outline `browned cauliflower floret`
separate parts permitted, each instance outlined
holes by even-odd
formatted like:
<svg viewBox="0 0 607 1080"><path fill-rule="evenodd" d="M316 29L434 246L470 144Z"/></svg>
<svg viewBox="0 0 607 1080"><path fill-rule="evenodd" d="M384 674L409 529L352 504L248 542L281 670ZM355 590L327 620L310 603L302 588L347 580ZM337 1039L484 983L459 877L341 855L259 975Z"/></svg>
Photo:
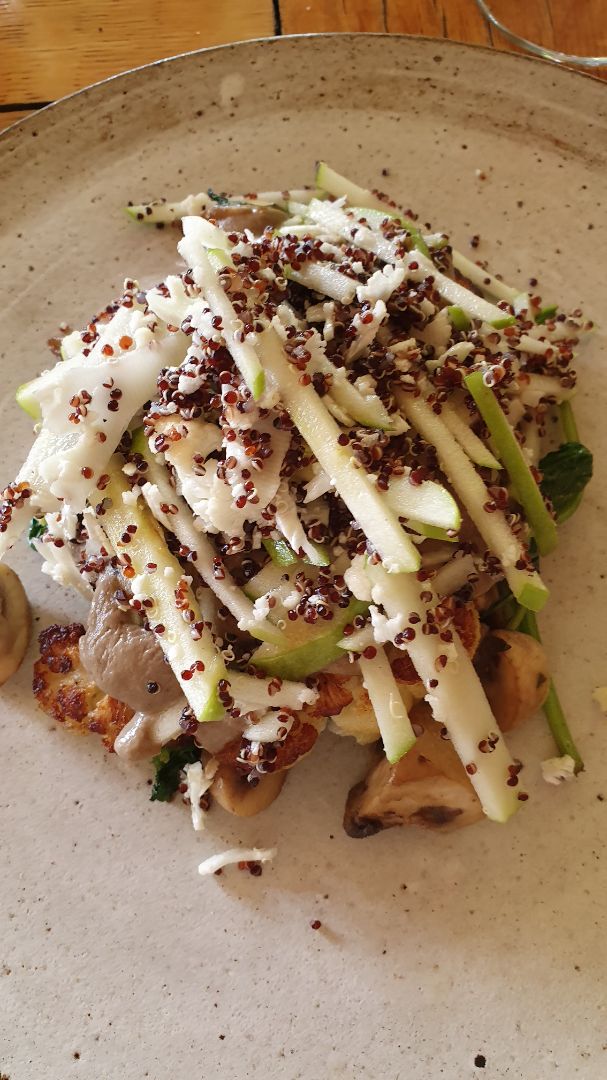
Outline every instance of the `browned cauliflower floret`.
<svg viewBox="0 0 607 1080"><path fill-rule="evenodd" d="M55 720L72 730L84 733L90 732L101 735L105 745L111 753L116 737L133 715L133 710L123 703L105 694L91 681L80 660L79 641L85 631L81 623L74 623L66 625L51 625L39 635L40 658L34 664L33 691L40 707Z"/></svg>

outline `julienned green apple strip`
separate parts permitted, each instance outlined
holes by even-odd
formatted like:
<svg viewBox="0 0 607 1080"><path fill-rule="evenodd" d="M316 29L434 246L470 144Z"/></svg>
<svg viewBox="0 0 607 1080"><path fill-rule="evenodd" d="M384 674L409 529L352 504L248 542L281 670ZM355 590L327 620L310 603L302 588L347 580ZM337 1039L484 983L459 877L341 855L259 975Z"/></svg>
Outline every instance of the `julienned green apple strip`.
<svg viewBox="0 0 607 1080"><path fill-rule="evenodd" d="M494 296L499 300L503 300L512 304L525 295L508 285L475 263L459 252L454 250L453 255L453 266L474 285L480 288L485 292Z"/></svg>
<svg viewBox="0 0 607 1080"><path fill-rule="evenodd" d="M491 499L483 481L466 455L440 418L424 400L411 394L400 392L397 396L404 413L421 435L436 448L443 471L468 511L470 517L491 551L500 559L506 579L514 595L523 606L535 611L541 610L548 598L548 592L537 571L516 567L518 562L528 564L528 558L520 542L512 531L503 513L497 507L490 512L484 507Z"/></svg>
<svg viewBox="0 0 607 1080"><path fill-rule="evenodd" d="M454 328L459 331L466 332L471 329L471 323L468 317L462 309L454 305L447 307L448 316Z"/></svg>
<svg viewBox="0 0 607 1080"><path fill-rule="evenodd" d="M424 481L415 487L405 475L391 477L386 498L399 517L408 519L408 524L413 520L439 529L457 531L461 524L461 513L455 500L444 486L434 481Z"/></svg>
<svg viewBox="0 0 607 1080"><path fill-rule="evenodd" d="M548 694L542 708L547 720L557 748L561 756L569 755L575 763L575 774L584 770L584 763L571 734L557 692L554 682L551 678ZM541 643L541 638L536 618L533 613L527 611L519 625L521 631L528 634Z"/></svg>
<svg viewBox="0 0 607 1080"><path fill-rule="evenodd" d="M319 372L329 377L329 396L347 416L365 426L375 429L390 431L394 420L400 418L391 416L376 393L363 394L357 387L348 380L346 369L337 367L326 357L325 344L318 333L316 330L308 339L307 348L311 355L307 370L314 372ZM275 323L275 329L283 341L287 340L286 328L279 318ZM293 321L298 318L293 311ZM307 329L306 324L301 322L302 327Z"/></svg>
<svg viewBox="0 0 607 1080"><path fill-rule="evenodd" d="M318 161L316 169L315 180L316 186L335 198L346 198L349 204L383 211L387 214L391 212L387 204L368 190L357 185L331 168L326 162Z"/></svg>
<svg viewBox="0 0 607 1080"><path fill-rule="evenodd" d="M400 525L397 516L364 470L358 467L347 444L347 439L311 385L301 385L298 371L289 363L279 338L272 327L259 336L259 348L266 371L273 376L280 391L281 398L290 416L372 546L380 555L388 571L393 573L415 571L420 566L420 556Z"/></svg>
<svg viewBox="0 0 607 1080"><path fill-rule="evenodd" d="M311 367L330 377L330 394L334 401L350 416L364 426L376 429L389 431L391 427L391 417L381 400L376 394L365 397L348 379L344 369L337 368L323 355L319 353L312 356Z"/></svg>
<svg viewBox="0 0 607 1080"><path fill-rule="evenodd" d="M463 414L466 410L463 404L461 410L455 403L447 401L443 404L441 416L446 426L474 464L490 469L501 470L502 466L486 444L472 431Z"/></svg>
<svg viewBox="0 0 607 1080"><path fill-rule="evenodd" d="M445 644L439 635L426 635L421 632L428 608L439 603L426 581L420 586L414 575L389 576L380 565L373 565L369 559L367 566L373 602L382 606L389 618L402 618L404 613L415 613L419 620L414 638L407 642L407 651L426 689L426 699L431 707L435 721L445 726L487 816L495 821L504 822L515 813L524 794L520 791L517 769L497 728L496 722L475 669L458 635L454 632L452 644ZM431 594L430 601L420 596L421 589Z"/></svg>
<svg viewBox="0 0 607 1080"><path fill-rule="evenodd" d="M172 533L195 558L196 569L202 578L237 621L238 627L260 641L280 642L282 638L280 631L265 619L255 620L253 606L225 569L221 568L225 578L218 580L216 551L206 536L195 529L191 512L183 500L167 484L165 491L150 478L146 478L142 491L142 496L156 518L168 532ZM173 506L179 507L177 513L163 514L160 507L168 497Z"/></svg>
<svg viewBox="0 0 607 1080"><path fill-rule="evenodd" d="M223 327L222 332L232 356L255 400L259 400L263 394L265 386L265 376L258 357L252 345L246 341L240 341L240 321L226 293L221 287L205 249L200 245L197 255L197 263L192 267L196 283L201 289L210 307L222 320ZM185 246L183 240L177 247Z"/></svg>
<svg viewBox="0 0 607 1080"><path fill-rule="evenodd" d="M171 485L166 467L162 465L156 454L151 451L143 430L139 429L134 435L131 452L141 454L148 463L141 494L157 520L193 554L196 568L202 578L234 616L240 629L247 631L261 641L268 640L279 644L283 635L265 619L256 619L252 603L242 590L235 583L226 567L222 568L223 578L216 573L217 552L208 537L197 528L191 509ZM171 507L171 513L162 512L162 505Z"/></svg>
<svg viewBox="0 0 607 1080"><path fill-rule="evenodd" d="M564 401L559 407L560 419L564 437L566 442L579 442L579 433L572 406L570 401Z"/></svg>
<svg viewBox="0 0 607 1080"><path fill-rule="evenodd" d="M322 629L319 633L307 635L305 639L297 641L284 648L280 648L265 642L252 656L252 664L268 675L295 681L300 680L325 669L336 660L343 659L344 653L339 644L343 636L344 627L353 622L357 616L367 613L368 603L353 598L347 607L336 611L332 620L323 625Z"/></svg>
<svg viewBox="0 0 607 1080"><path fill-rule="evenodd" d="M290 567L299 562L298 557L284 538L273 539L271 538L263 538L262 545L270 557L273 563L281 567Z"/></svg>
<svg viewBox="0 0 607 1080"><path fill-rule="evenodd" d="M271 681L241 672L230 670L229 676L230 682L230 693L236 702L241 703L244 711L274 708L285 708L297 711L305 704L312 704L316 699L318 695L317 691L308 687L303 683L284 680L279 691Z"/></svg>
<svg viewBox="0 0 607 1080"><path fill-rule="evenodd" d="M335 198L346 198L351 207L379 212L383 217L393 217L398 219L410 235L416 247L425 254L429 256L429 250L418 228L412 220L392 209L385 201L381 200L371 192L353 183L342 176L324 162L317 162L316 181L317 187Z"/></svg>
<svg viewBox="0 0 607 1080"><path fill-rule="evenodd" d="M228 205L236 207L274 207L278 209L286 210L290 200L304 204L314 197L320 197L321 193L313 189L302 189L289 192L289 198L285 199L284 192L262 192L245 198L241 196L213 196L207 192L187 195L182 201L170 202L163 200L156 200L146 204L128 205L124 209L129 218L146 224L170 224L191 215L199 215L205 212L212 214L213 209L219 205Z"/></svg>
<svg viewBox="0 0 607 1080"><path fill-rule="evenodd" d="M476 371L465 377L465 384L490 432L495 447L515 489L516 495L522 506L527 520L533 532L538 550L541 555L549 554L557 546L557 526L548 510L539 487L525 459L521 448L494 392L485 382L482 371Z"/></svg>
<svg viewBox="0 0 607 1080"><path fill-rule="evenodd" d="M398 762L411 748L416 741L416 737L396 680L383 648L378 646L374 657L368 659L363 655L359 656L358 661L363 681L376 717L386 756L391 765Z"/></svg>
<svg viewBox="0 0 607 1080"><path fill-rule="evenodd" d="M449 304L458 307L468 316L496 326L507 325L515 320L509 315L440 272L429 257L417 249L401 255L398 242L386 238L381 231L359 222L352 210L341 208L332 203L312 200L309 206L308 215L310 220L326 228L329 232L351 241L362 249L376 254L379 259L396 266L403 266L412 280L420 280L432 275L434 287Z"/></svg>
<svg viewBox="0 0 607 1080"><path fill-rule="evenodd" d="M414 245L423 255L430 257L430 252L418 229L413 222L400 214L371 192L353 183L338 173L324 162L318 162L316 173L316 185L335 198L345 198L355 214L360 216L360 209L371 210L386 217L397 218L410 233L414 241ZM473 283L500 300L504 300L511 304L528 300L527 296L501 281L458 252L453 250L453 265ZM465 325L458 326L454 321L457 329L466 329ZM500 322L503 317L502 313L496 317ZM454 317L460 322L458 314Z"/></svg>
<svg viewBox="0 0 607 1080"><path fill-rule="evenodd" d="M118 558L124 557L134 573L128 581L137 599L153 601L147 612L156 637L197 720L201 722L220 719L225 714L217 693L219 681L228 677L223 660L215 646L211 632L203 623L197 602L178 561L169 551L162 531L147 507L140 500L133 504L124 502L123 496L131 491L121 471L121 459L113 459L109 473L110 481L104 490L104 503L99 522ZM191 625L183 623L183 604L187 604L195 616ZM182 607L177 606L177 591L183 595ZM122 539L126 534L129 538L128 544ZM133 525L136 531L129 532Z"/></svg>
<svg viewBox="0 0 607 1080"><path fill-rule="evenodd" d="M305 264L297 271L289 267L285 267L285 276L290 279L312 290L324 294L328 297L345 305L352 304L356 294L356 280L349 277L340 271L337 265L330 263L321 262Z"/></svg>

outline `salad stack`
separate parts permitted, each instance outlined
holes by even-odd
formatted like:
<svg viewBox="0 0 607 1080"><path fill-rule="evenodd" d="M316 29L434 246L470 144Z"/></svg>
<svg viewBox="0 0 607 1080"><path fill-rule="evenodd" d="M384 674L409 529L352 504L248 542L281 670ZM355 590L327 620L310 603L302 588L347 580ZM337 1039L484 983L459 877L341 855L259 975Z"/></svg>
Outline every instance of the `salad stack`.
<svg viewBox="0 0 607 1080"><path fill-rule="evenodd" d="M3 554L27 530L48 575L90 599L108 568L116 577L122 609L160 648L180 689L173 720L165 724L160 764L165 769L173 749L206 776L205 727L236 746L235 762L250 784L272 771L291 732L304 727L303 716L340 715L322 700L330 675L356 679L389 765L415 752L419 731L410 710L421 698L455 751L486 816L506 821L528 797L472 658L480 636L496 626L538 637L536 616L549 599L539 562L557 547L559 526L576 509L591 471L591 455L579 442L571 405L576 388L575 351L586 324L580 311L565 313L494 275L385 195L360 188L321 163L311 189L238 195L208 193L127 208L143 225L180 226L183 269L144 291L135 280L83 330L63 337L58 364L18 390L17 401L35 419L35 442L17 478L3 493L0 511L0 550ZM550 679L544 705L560 754L582 765ZM474 647L465 637L474 610Z"/></svg>

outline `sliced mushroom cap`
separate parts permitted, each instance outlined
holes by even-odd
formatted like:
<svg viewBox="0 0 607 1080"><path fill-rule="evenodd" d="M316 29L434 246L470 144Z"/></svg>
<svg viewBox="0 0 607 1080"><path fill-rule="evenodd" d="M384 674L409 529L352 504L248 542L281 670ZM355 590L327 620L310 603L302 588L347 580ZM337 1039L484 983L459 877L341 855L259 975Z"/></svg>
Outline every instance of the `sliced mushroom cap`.
<svg viewBox="0 0 607 1080"><path fill-rule="evenodd" d="M215 221L220 228L227 232L241 232L248 228L255 236L260 236L266 227L278 228L289 216L278 208L262 206L258 207L252 205L238 206L231 206L217 206L208 210L206 216Z"/></svg>
<svg viewBox="0 0 607 1080"><path fill-rule="evenodd" d="M384 755L375 763L365 779L350 791L344 815L344 829L350 837L362 838L397 825L414 824L446 832L473 823L484 817L480 803L450 741L444 737L445 731L432 717L430 708L424 703L419 703L411 710L411 718L418 736L415 746L395 765L390 765Z"/></svg>
<svg viewBox="0 0 607 1080"><path fill-rule="evenodd" d="M536 713L544 703L549 687L550 678L548 661L542 645L530 636L516 631L494 630L484 637L477 651L474 662L493 712L501 730L508 731L517 726Z"/></svg>
<svg viewBox="0 0 607 1080"><path fill-rule="evenodd" d="M286 771L269 773L253 785L233 766L220 763L210 789L211 794L226 811L240 817L248 817L253 816L266 808L278 797L287 777Z"/></svg>
<svg viewBox="0 0 607 1080"><path fill-rule="evenodd" d="M18 575L9 567L2 563L0 567L0 685L4 684L19 668L27 650L30 638L32 622L29 602Z"/></svg>

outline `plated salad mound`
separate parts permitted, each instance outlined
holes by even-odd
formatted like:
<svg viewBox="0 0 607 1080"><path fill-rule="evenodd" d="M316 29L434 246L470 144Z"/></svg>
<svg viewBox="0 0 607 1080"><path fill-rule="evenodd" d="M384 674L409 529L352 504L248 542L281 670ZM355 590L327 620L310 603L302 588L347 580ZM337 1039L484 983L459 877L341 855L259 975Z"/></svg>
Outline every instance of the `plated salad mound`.
<svg viewBox="0 0 607 1080"><path fill-rule="evenodd" d="M108 748L128 760L154 759L153 799L168 800L179 790L190 801L194 828L201 828L211 800L240 816L255 814L278 797L290 767L314 749L323 728L374 746L370 772L350 792L343 824L356 838L402 822L446 829L487 817L504 823L529 796L522 765L508 750L505 733L543 706L559 755L543 766L547 780L574 775L583 765L563 715L539 638L536 617L549 598L539 562L557 546L559 527L578 508L593 458L579 441L571 406L576 384L574 353L585 324L581 314L543 305L537 294L511 287L386 196L360 188L320 163L312 189L232 196L213 192L127 208L142 223L180 226L183 269L145 290L134 280L83 329L63 337L57 364L17 391L17 402L35 419L35 442L16 480L2 493L0 550L3 554L26 531L51 578L82 593L90 604L87 625L52 626L42 633L33 689L41 706L70 728L100 732Z"/></svg>

